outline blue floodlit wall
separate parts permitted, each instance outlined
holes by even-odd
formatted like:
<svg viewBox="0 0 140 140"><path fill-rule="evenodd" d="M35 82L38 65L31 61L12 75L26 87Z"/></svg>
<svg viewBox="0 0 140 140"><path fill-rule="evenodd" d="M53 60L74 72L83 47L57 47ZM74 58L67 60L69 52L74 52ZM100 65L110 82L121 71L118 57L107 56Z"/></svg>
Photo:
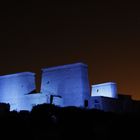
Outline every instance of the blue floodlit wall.
<svg viewBox="0 0 140 140"><path fill-rule="evenodd" d="M110 82L101 84L93 85L92 86L92 92L91 96L100 96L113 98L117 98L118 97L117 94L117 87L116 83Z"/></svg>
<svg viewBox="0 0 140 140"><path fill-rule="evenodd" d="M102 99L102 97L100 96L94 96L95 97L91 97L89 100L89 107L90 109L95 108L93 109L103 110Z"/></svg>
<svg viewBox="0 0 140 140"><path fill-rule="evenodd" d="M20 104L23 99L26 105L26 100L24 100L24 97L25 95L30 93L36 89L35 82L35 74L31 72L20 72L22 73L12 74L8 75L0 76L0 102L5 103L10 103L12 109L16 109L19 108Z"/></svg>
<svg viewBox="0 0 140 140"><path fill-rule="evenodd" d="M11 112L13 110L19 111L22 110L26 110L31 111L33 106L36 105L46 103L46 96L42 94L38 93L34 93L36 94L31 94L22 96L18 98L10 98L4 101L4 103L9 103L10 101L10 108Z"/></svg>
<svg viewBox="0 0 140 140"><path fill-rule="evenodd" d="M17 104L12 104L11 109L11 110L15 110L19 111L22 110L26 110L31 111L33 106L40 104L46 103L46 96L42 94L38 93L34 93L36 94L32 94L26 95L18 99L19 103L18 101Z"/></svg>
<svg viewBox="0 0 140 140"><path fill-rule="evenodd" d="M36 94L30 94L22 96L18 98L10 98L4 101L4 103L9 103L10 101L10 108L11 112L13 110L19 111L22 110L26 110L31 111L33 106L36 105L46 103L46 96L42 94L38 93L34 93Z"/></svg>
<svg viewBox="0 0 140 140"><path fill-rule="evenodd" d="M124 103L120 100L115 98L104 97L100 96L93 96L95 97L91 97L89 101L89 108L92 108L100 110L107 112L121 112L123 108L122 107L122 103Z"/></svg>
<svg viewBox="0 0 140 140"><path fill-rule="evenodd" d="M42 69L42 76L41 89L41 93L46 94L47 94L48 98L48 103L50 95L58 95L62 97L63 98L56 98L54 99L55 104L62 106L84 106L84 101L89 99L90 94L90 90L88 76L88 68L86 64L80 63L74 63L76 64L72 64L54 67L50 68Z"/></svg>

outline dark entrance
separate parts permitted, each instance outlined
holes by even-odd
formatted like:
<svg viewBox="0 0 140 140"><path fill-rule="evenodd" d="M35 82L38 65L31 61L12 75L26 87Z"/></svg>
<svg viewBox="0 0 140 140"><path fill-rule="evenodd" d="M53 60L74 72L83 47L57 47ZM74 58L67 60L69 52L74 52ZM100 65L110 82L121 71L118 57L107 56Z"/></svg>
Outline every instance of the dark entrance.
<svg viewBox="0 0 140 140"><path fill-rule="evenodd" d="M53 104L53 101L54 97L63 98L59 95L50 95L50 104Z"/></svg>
<svg viewBox="0 0 140 140"><path fill-rule="evenodd" d="M88 100L85 100L84 103L84 105L87 109L88 105Z"/></svg>

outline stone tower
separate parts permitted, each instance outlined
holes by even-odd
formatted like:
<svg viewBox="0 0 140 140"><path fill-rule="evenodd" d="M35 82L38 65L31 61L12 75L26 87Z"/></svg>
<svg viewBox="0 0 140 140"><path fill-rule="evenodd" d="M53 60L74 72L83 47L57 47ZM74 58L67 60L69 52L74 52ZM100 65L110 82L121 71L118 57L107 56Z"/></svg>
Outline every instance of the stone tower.
<svg viewBox="0 0 140 140"><path fill-rule="evenodd" d="M42 76L41 89L41 93L45 94L47 95L48 103L52 103L61 106L72 106L83 107L88 106L88 100L90 96L90 91L88 75L88 68L86 64L80 63L73 63L75 64L71 64L59 66L48 68L42 69Z"/></svg>
<svg viewBox="0 0 140 140"><path fill-rule="evenodd" d="M3 103L9 103L10 105L11 110L17 110L23 106L23 104L27 105L27 101L25 100L24 99L25 95L29 94L35 91L36 87L35 86L35 74L31 72L22 72L20 73L12 74L1 76L0 77L0 102Z"/></svg>

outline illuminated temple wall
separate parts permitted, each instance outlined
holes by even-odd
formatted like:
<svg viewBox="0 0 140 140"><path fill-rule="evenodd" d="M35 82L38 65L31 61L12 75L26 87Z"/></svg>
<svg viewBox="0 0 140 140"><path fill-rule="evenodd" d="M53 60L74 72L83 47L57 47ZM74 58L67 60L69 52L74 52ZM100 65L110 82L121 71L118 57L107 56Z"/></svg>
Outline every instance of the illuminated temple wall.
<svg viewBox="0 0 140 140"><path fill-rule="evenodd" d="M91 96L94 96L92 97L96 96L100 96L112 98L117 98L118 97L117 94L117 87L116 83L110 82L101 84L93 85L92 86L92 91Z"/></svg>
<svg viewBox="0 0 140 140"><path fill-rule="evenodd" d="M109 82L100 84L92 85L92 90L91 97L89 101L89 108L92 108L102 110L108 112L108 111L115 112L113 111L118 112L121 110L122 110L121 105L121 103L119 99L118 98L117 91L117 87L116 83L112 82Z"/></svg>
<svg viewBox="0 0 140 140"><path fill-rule="evenodd" d="M104 110L112 110L115 108L119 107L118 103L120 99L118 98L117 93L117 87L116 83L111 82L100 84L92 85L92 90L90 96L90 89L88 75L88 67L86 64L80 63L73 63L75 64L71 64L59 66L48 68L42 69L41 89L40 93L35 93L36 88L35 79L35 74L31 72L24 72L13 74L8 75L0 76L0 103L9 103L10 105L10 110L16 110L18 111L23 110L27 110L31 111L32 107L35 105L46 103L50 103L63 107L67 106L86 107L99 109Z"/></svg>
<svg viewBox="0 0 140 140"><path fill-rule="evenodd" d="M15 110L19 111L22 110L26 110L31 111L33 106L40 104L46 103L46 96L42 94L38 93L33 94L25 95L23 97L19 97L18 100L16 98L12 98L12 101L10 105L11 105L11 110Z"/></svg>
<svg viewBox="0 0 140 140"><path fill-rule="evenodd" d="M85 103L85 100L88 100L90 93L88 75L88 68L86 64L80 63L74 63L76 64L72 64L54 67L42 69L42 76L41 89L41 93L46 94L47 94L48 98L48 104L50 100L50 98L49 100L50 95L58 95L62 97L63 98L55 97L53 103L62 106L79 106L83 107Z"/></svg>
<svg viewBox="0 0 140 140"><path fill-rule="evenodd" d="M21 100L19 99L23 99L25 95L30 93L34 91L36 89L35 82L35 74L31 72L23 72L19 73L13 74L8 75L0 76L0 102L7 103L11 103L9 104L15 108L10 108L12 109L16 109L20 106ZM26 104L27 101L24 100Z"/></svg>

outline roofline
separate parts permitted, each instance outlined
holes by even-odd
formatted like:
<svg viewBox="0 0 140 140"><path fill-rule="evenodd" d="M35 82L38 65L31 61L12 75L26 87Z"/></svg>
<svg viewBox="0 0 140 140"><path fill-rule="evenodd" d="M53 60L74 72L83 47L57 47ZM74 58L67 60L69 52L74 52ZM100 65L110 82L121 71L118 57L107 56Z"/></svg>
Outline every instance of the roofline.
<svg viewBox="0 0 140 140"><path fill-rule="evenodd" d="M87 68L89 66L87 64L81 63L72 63L74 64L69 64L57 66L45 68L42 69L43 72L48 71L50 71L62 69L72 68L75 67L82 66Z"/></svg>
<svg viewBox="0 0 140 140"><path fill-rule="evenodd" d="M108 82L99 84L91 85L93 87L99 86L112 85L116 85L116 83L114 82Z"/></svg>
<svg viewBox="0 0 140 140"><path fill-rule="evenodd" d="M20 73L15 73L6 75L2 75L1 74L0 79L14 77L15 76L26 75L30 75L34 76L37 75L33 72L18 72Z"/></svg>

